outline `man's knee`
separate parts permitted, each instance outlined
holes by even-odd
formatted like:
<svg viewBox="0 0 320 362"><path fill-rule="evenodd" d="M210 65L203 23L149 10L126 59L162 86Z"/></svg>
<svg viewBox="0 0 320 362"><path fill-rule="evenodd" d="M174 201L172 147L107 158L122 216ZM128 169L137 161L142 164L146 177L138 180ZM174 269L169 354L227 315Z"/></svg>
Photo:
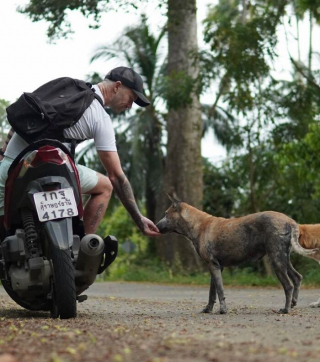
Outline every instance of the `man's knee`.
<svg viewBox="0 0 320 362"><path fill-rule="evenodd" d="M88 194L95 195L103 195L107 198L110 198L113 190L113 187L108 177L99 173L97 173L98 177L98 180L96 185L93 189L88 192Z"/></svg>
<svg viewBox="0 0 320 362"><path fill-rule="evenodd" d="M109 197L111 196L113 189L113 187L110 180L107 176L102 175L99 175L98 178L98 184L100 180L100 176L101 176L101 186L104 194Z"/></svg>

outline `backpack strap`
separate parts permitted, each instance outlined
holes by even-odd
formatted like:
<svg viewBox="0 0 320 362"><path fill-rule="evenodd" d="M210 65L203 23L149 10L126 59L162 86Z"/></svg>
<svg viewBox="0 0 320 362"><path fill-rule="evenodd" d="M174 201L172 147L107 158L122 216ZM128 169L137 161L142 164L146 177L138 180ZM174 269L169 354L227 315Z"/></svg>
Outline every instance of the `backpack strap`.
<svg viewBox="0 0 320 362"><path fill-rule="evenodd" d="M95 99L97 99L101 105L103 107L104 107L103 100L101 98L96 92L91 83L87 82L86 81L86 85L91 89L94 94Z"/></svg>
<svg viewBox="0 0 320 362"><path fill-rule="evenodd" d="M75 151L77 144L77 140L73 139L69 140L71 141L70 144L71 142L71 147L70 151L73 161L75 156Z"/></svg>
<svg viewBox="0 0 320 362"><path fill-rule="evenodd" d="M65 137L64 142L70 143L71 147L70 153L71 153L73 160L75 156L75 150L77 145L83 141L86 141L84 140L83 140L67 139ZM86 81L86 85L91 89L94 94L95 99L97 99L101 105L103 108L104 106L103 101L99 95L96 92L91 83L87 82Z"/></svg>

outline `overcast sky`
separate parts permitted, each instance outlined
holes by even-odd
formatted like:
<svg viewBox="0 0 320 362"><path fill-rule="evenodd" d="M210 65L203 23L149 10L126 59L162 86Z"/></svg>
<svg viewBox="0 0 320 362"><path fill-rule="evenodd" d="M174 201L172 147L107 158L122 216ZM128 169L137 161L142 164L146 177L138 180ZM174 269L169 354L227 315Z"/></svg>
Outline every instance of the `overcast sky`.
<svg viewBox="0 0 320 362"><path fill-rule="evenodd" d="M122 11L103 14L100 28L96 30L88 29L89 21L78 12L74 12L69 16L74 32L70 39L59 39L53 44L48 43L46 34L47 26L45 22L32 23L27 16L16 12L17 6L22 6L28 3L28 0L0 0L0 42L1 46L0 55L1 59L0 76L1 82L0 97L13 102L23 91L31 91L47 81L62 76L68 76L81 79L94 70L105 74L111 67L119 65L119 61L111 61L107 62L99 61L90 64L90 59L98 46L109 43L118 38L126 26L137 24L139 20L139 13L131 12L127 14ZM165 17L161 16L160 11L151 0L142 9L148 13L149 21L155 32L165 21ZM198 0L198 21L200 26L206 12L206 4L214 2L207 0Z"/></svg>
<svg viewBox="0 0 320 362"><path fill-rule="evenodd" d="M112 42L120 35L125 26L136 23L139 18L138 14L128 14L111 12L103 15L100 29L94 30L88 28L89 21L77 12L73 12L70 17L74 34L68 39L58 39L55 44L49 44L46 34L47 24L43 22L32 23L27 16L16 12L17 7L28 3L28 0L0 0L0 39L1 49L0 76L1 82L0 97L13 102L23 91L32 91L42 84L57 77L68 76L81 79L94 70L105 74L116 62L111 61L106 64L99 60L90 65L89 61L98 45Z"/></svg>

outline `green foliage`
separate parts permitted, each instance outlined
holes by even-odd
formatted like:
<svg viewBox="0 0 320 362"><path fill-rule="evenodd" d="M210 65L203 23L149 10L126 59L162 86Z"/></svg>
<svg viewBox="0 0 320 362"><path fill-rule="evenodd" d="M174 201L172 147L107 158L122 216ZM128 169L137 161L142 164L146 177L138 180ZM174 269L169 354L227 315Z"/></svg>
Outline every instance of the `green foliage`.
<svg viewBox="0 0 320 362"><path fill-rule="evenodd" d="M144 236L137 228L133 221L123 206L122 205L114 208L110 216L105 217L99 226L97 233L103 237L110 235L114 235L117 239L119 243L119 248L118 255L115 262L111 265L113 266L106 271L108 275L111 273L119 274L125 268L126 268L133 263L136 263L140 259L142 255L144 256L148 255L148 238ZM122 249L122 244L129 241L135 245L135 251L128 253Z"/></svg>
<svg viewBox="0 0 320 362"><path fill-rule="evenodd" d="M279 93L282 96L275 100L279 107L278 111L279 113L279 117L289 117L290 122L281 123L273 131L275 142L279 144L297 139L301 139L308 131L309 124L315 122L320 112L320 89L315 88L313 84L301 79L291 80L293 81L279 83Z"/></svg>
<svg viewBox="0 0 320 362"><path fill-rule="evenodd" d="M204 189L203 208L205 212L218 217L225 217L227 218L231 217L234 209L235 197L235 193L237 190L238 183L233 176L228 163L224 163L222 167L218 168L211 164L206 160L204 160L204 166L203 177Z"/></svg>
<svg viewBox="0 0 320 362"><path fill-rule="evenodd" d="M47 34L50 39L53 39L61 37L66 37L72 32L70 23L68 19L68 12L78 10L84 17L93 19L93 23L90 27L95 28L99 26L99 22L101 17L101 13L113 10L116 11L119 9L129 10L127 9L137 9L137 5L144 0L139 0L135 2L127 0L63 0L65 1L57 0L51 0L47 1L39 0L29 0L29 3L23 7L19 7L20 12L28 15L33 22L44 20L49 23Z"/></svg>
<svg viewBox="0 0 320 362"><path fill-rule="evenodd" d="M115 267L111 266L109 273L103 276L103 280L122 280L127 281L163 283L174 284L182 284L205 285L209 283L210 277L208 272L204 273L194 273L190 274L186 273L174 273L172 269L164 263L160 262L158 258L152 257L154 258L148 258L140 259L135 263L128 263L124 262L120 263Z"/></svg>
<svg viewBox="0 0 320 362"><path fill-rule="evenodd" d="M0 99L0 147L1 149L3 145L6 138L7 132L9 131L10 127L9 122L8 124L6 113L6 109L10 104L11 103L3 99Z"/></svg>
<svg viewBox="0 0 320 362"><path fill-rule="evenodd" d="M299 141L295 140L283 146L281 150L275 157L279 165L281 172L281 182L285 188L286 193L286 197L291 206L293 217L301 223L315 223L319 222L320 216L320 185L318 175L320 171L319 147L320 135L320 127L319 123L312 123L309 127L309 132Z"/></svg>
<svg viewBox="0 0 320 362"><path fill-rule="evenodd" d="M248 3L248 9L242 8L240 1L230 1L220 0L218 5L211 7L205 22L205 30L204 39L210 45L210 49L212 56L211 66L216 68L215 75L219 74L224 77L224 83L228 78L228 86L224 91L225 99L232 108L245 113L253 109L255 97L256 89L261 87L261 81L269 75L270 64L269 63L275 56L275 47L277 43L276 27L284 10L283 1L268 1L268 6L266 6L266 1L255 1ZM207 62L207 69L210 62Z"/></svg>
<svg viewBox="0 0 320 362"><path fill-rule="evenodd" d="M215 136L221 145L225 146L228 152L234 149L239 148L243 146L243 140L241 134L239 120L230 113L221 107L217 105L212 106L205 104L201 104L202 109L203 131L203 137L207 134L209 130L213 130L215 135Z"/></svg>
<svg viewBox="0 0 320 362"><path fill-rule="evenodd" d="M300 223L318 223L320 219L319 181L317 176L319 172L319 152L317 148L319 143L319 127L312 126L313 134L309 135L301 142L294 142L283 146L282 152L270 142L263 143L253 149L253 171L250 167L249 154L242 154L231 157L218 168L210 165L204 168L204 210L216 216L231 217L236 217L259 211L273 210L285 213ZM250 184L250 174L252 179Z"/></svg>
<svg viewBox="0 0 320 362"><path fill-rule="evenodd" d="M192 104L192 100L191 95L195 88L195 82L194 78L188 75L183 71L178 71L174 70L169 75L162 77L160 92L164 99L166 100L168 109L174 109L176 110L184 106Z"/></svg>
<svg viewBox="0 0 320 362"><path fill-rule="evenodd" d="M317 160L310 160L317 158L318 153L315 148L311 149L310 140L303 140L307 133L310 125L318 121L320 111L319 106L320 102L319 71L309 69L302 64L291 59L293 67L292 81L275 81L271 74L271 61L276 58L275 47L278 41L277 28L282 18L290 8L286 1L266 1L258 0L248 1L222 1L211 7L205 22L205 39L211 51L200 55L204 70L209 76L203 78L203 84L210 84L209 78L219 81L219 89L213 106L208 109L208 121L219 107L218 102L222 99L227 108L225 120L221 117L212 121L221 126L221 139L229 151L229 160L216 170L220 176L211 177L212 183L228 174L228 179L233 181L222 185L222 196L228 191L233 195L231 215L238 216L253 212L271 209L286 213L300 222L315 222L320 219L317 181L313 175L317 174ZM294 4L297 12L299 7L301 16L310 9L313 14L315 7L313 2L296 0ZM282 148L285 143L290 143L287 147ZM206 199L203 205L210 205ZM303 165L301 158L308 164Z"/></svg>
<svg viewBox="0 0 320 362"><path fill-rule="evenodd" d="M96 72L93 72L89 74L85 77L87 78L86 81L92 84L97 84L103 80L105 76L105 74L103 75Z"/></svg>
<svg viewBox="0 0 320 362"><path fill-rule="evenodd" d="M302 19L307 11L311 11L317 22L319 22L320 18L319 9L320 5L320 1L318 0L294 0L293 3L296 15L301 19Z"/></svg>
<svg viewBox="0 0 320 362"><path fill-rule="evenodd" d="M201 285L205 285L209 286L210 282L210 276L209 272L198 272L188 273L184 272L176 273L168 266L161 262L156 258L140 259L136 262L129 263L124 261L111 266L108 273L103 274L99 279L109 281L117 281L121 280L135 282L146 282L172 284ZM263 276L256 272L255 268L249 266L242 268L226 268L223 272L223 283L227 286L257 286L262 287L271 286L280 287L280 283L275 275L269 276ZM303 285L308 286L320 286L320 276L318 264L312 260L304 258L295 262L295 268L304 275ZM301 257L295 255L292 259L294 260Z"/></svg>
<svg viewBox="0 0 320 362"><path fill-rule="evenodd" d="M11 103L3 99L0 99L0 120L1 124L6 121L6 109L10 104Z"/></svg>
<svg viewBox="0 0 320 362"><path fill-rule="evenodd" d="M140 239L136 236L141 234L123 206L121 205L116 208L112 214L108 217L104 218L100 225L98 229L98 235L115 235L119 239L120 243L124 242L127 238L132 238L140 241ZM141 236L142 240L144 238Z"/></svg>

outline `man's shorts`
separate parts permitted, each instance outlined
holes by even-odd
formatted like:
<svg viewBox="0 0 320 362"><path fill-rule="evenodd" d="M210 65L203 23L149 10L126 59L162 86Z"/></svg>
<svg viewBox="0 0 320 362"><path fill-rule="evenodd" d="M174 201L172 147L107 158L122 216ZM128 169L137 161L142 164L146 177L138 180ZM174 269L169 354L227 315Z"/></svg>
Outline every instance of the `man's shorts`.
<svg viewBox="0 0 320 362"><path fill-rule="evenodd" d="M98 176L97 172L89 168L82 165L76 165L79 175L81 190L81 194L86 194L96 186L98 182ZM10 166L13 161L14 160L8 157L4 157L4 158L0 163L0 216L4 214L4 193L5 183L7 178L8 170Z"/></svg>

